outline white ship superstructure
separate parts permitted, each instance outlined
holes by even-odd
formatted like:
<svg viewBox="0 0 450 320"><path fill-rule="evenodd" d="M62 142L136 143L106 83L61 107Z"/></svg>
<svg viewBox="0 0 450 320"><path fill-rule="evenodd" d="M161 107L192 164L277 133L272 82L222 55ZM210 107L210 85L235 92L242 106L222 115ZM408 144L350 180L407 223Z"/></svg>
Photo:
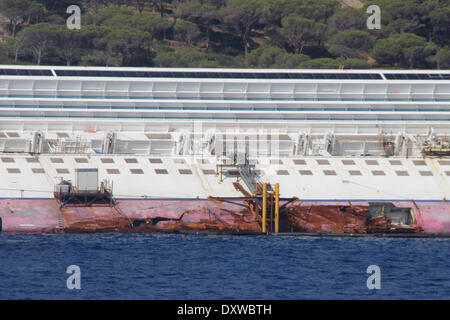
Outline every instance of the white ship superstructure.
<svg viewBox="0 0 450 320"><path fill-rule="evenodd" d="M279 183L282 197L295 197L307 201L410 201L442 203L450 198L450 70L284 70L120 68L98 67L0 66L0 190L2 199L53 199L54 187L64 180L74 182L77 169L97 168L99 181L107 180L113 187L113 195L119 199L206 199L210 197L240 197L244 191L234 183L239 181L247 193L252 193L254 183Z"/></svg>

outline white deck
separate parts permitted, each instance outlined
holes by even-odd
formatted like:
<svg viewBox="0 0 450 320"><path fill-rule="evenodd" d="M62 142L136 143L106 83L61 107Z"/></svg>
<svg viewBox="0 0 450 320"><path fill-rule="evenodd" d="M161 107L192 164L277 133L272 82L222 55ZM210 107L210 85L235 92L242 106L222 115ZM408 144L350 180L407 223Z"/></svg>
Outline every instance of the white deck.
<svg viewBox="0 0 450 320"><path fill-rule="evenodd" d="M199 198L204 199L210 196L243 196L232 185L237 177L226 177L220 183L220 175L216 175L216 166L213 158L203 158L203 162L198 159L190 158L154 157L130 155L40 155L34 163L26 159L35 157L14 154L1 156L0 183L1 198L53 198L54 185L62 179L75 181L75 168L99 168L99 180L107 179L113 182L114 195L119 198ZM346 200L378 199L395 200L437 200L450 199L450 160L391 158L337 158L305 157L304 164L289 158L282 159L282 165L270 164L269 158L260 158L256 168L261 171L261 180L272 183L280 183L281 197L297 197L301 199ZM154 169L166 169L168 174L158 174ZM102 158L112 159L113 163L102 162ZM341 160L352 160L355 164L350 164ZM189 171L184 174L180 173L180 169ZM79 163L80 159L85 159L86 163ZM138 169L137 173L132 173L131 169ZM318 163L325 160L330 164ZM179 163L181 158L186 163Z"/></svg>

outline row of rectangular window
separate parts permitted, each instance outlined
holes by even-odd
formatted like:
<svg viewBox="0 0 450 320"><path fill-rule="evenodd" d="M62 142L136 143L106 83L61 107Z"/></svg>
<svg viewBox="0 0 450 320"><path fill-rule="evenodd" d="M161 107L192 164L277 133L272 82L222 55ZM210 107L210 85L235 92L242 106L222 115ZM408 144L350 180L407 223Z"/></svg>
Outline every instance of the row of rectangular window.
<svg viewBox="0 0 450 320"><path fill-rule="evenodd" d="M12 157L1 157L2 162L7 163L14 163L16 160ZM148 158L149 162L153 164L159 164L163 163L162 159L156 158ZM50 158L51 163L64 163L64 158ZM74 158L75 162L80 163L87 163L90 161L86 158ZM115 163L113 158L101 158L101 163ZM123 160L127 163L138 163L137 158L126 158ZM186 161L183 159L173 159L174 163L179 164L186 164ZM30 163L39 162L38 158L26 158L26 161ZM203 164L209 164L209 161L206 159L197 159L197 162Z"/></svg>
<svg viewBox="0 0 450 320"><path fill-rule="evenodd" d="M319 165L331 165L329 160L325 159L316 159L316 163ZM2 163L14 163L15 159L12 157L1 157ZM163 163L162 159L156 158L148 158L149 162L153 164L159 164ZM356 162L353 160L345 159L341 160L343 165L356 165ZM412 160L413 164L417 166L426 166L426 162L423 160ZM306 161L302 159L294 159L293 161L295 165L307 165ZM378 160L365 160L365 163L368 165L378 166L379 164ZM101 158L101 163L115 163L113 158ZM75 162L80 163L87 163L89 162L87 158L74 158ZM450 160L439 160L438 163L442 166L450 166ZM138 163L137 158L126 158L123 160L127 163ZM51 163L64 163L63 158L51 158ZM390 165L402 165L402 162L399 160L389 160ZM30 163L39 162L38 158L32 157L34 158L26 158L26 161ZM184 164L187 162L183 159L173 159L174 163L179 164ZM283 160L270 160L270 164L283 164ZM203 164L209 164L209 161L206 159L197 159L197 162ZM253 160L252 163L258 163L258 160Z"/></svg>
<svg viewBox="0 0 450 320"><path fill-rule="evenodd" d="M71 170L64 168L57 168L55 173L62 174L69 174ZM144 170L137 168L132 168L134 169L129 169L130 173L133 174L144 174ZM21 170L18 168L6 168L7 172L12 174L21 173ZM110 168L105 170L109 174L120 174L120 170L118 169ZM178 171L179 173L184 175L188 174L192 174L192 171L189 169L179 169ZM168 174L168 173L167 169L155 169L155 173L158 174ZM41 168L33 168L31 169L33 173L45 173L45 170ZM205 174L215 174L215 170L208 170L206 169L202 171Z"/></svg>
<svg viewBox="0 0 450 320"><path fill-rule="evenodd" d="M378 161L379 160L365 160L366 165L376 166L380 165ZM330 165L330 161L325 159L317 159L316 162L319 165ZM412 160L413 164L417 166L426 166L426 162L423 160ZM306 161L302 159L295 159L293 161L295 165L307 165ZM356 162L353 160L342 160L342 164L345 165L356 165ZM389 160L390 165L402 165L402 162L399 160ZM450 161L448 160L439 160L439 164L442 165L450 165Z"/></svg>
<svg viewBox="0 0 450 320"><path fill-rule="evenodd" d="M57 76L62 76L103 77L137 77L160 78L214 78L219 79L223 78L246 79L316 79L345 80L382 80L380 73L322 73L300 72L290 73L246 72L211 72L201 71L197 72L167 71L134 71L90 70L54 70ZM450 80L450 73L384 73L385 78L389 80ZM9 69L4 68L0 70L0 75L25 76L53 76L51 69Z"/></svg>
<svg viewBox="0 0 450 320"><path fill-rule="evenodd" d="M386 176L385 172L381 170L372 170L371 173L375 176ZM324 169L323 174L327 176L336 176L337 174L335 170L325 170ZM349 170L348 173L352 176L361 176L362 172L358 170ZM397 174L395 175L400 176L409 176L409 175L408 171L400 170L394 172ZM313 172L310 170L299 170L300 175L313 175ZM419 171L420 176L431 176L433 175L431 171ZM445 171L446 176L450 176L450 171ZM286 173L281 174L286 176ZM277 174L279 174L278 171Z"/></svg>
<svg viewBox="0 0 450 320"><path fill-rule="evenodd" d="M336 176L337 174L335 170L323 170L323 174L327 176ZM21 170L18 168L7 168L7 172L12 174L16 174L21 173ZM387 174L381 170L372 170L371 173L375 176L384 176ZM110 168L105 170L109 174L121 174L119 169ZM192 171L189 169L179 169L178 172L183 175L191 175ZM59 174L68 174L71 172L65 168L57 168L56 171ZM353 176L361 176L362 172L358 170L349 170L348 173ZM408 171L400 170L394 172L398 176L409 176ZM144 171L141 169L130 169L130 174L144 174ZM209 175L213 175L216 173L215 170L209 169L204 169L202 174ZM168 169L155 169L155 174L168 174ZM313 175L313 172L310 170L299 170L300 175ZM419 171L420 176L431 176L433 175L431 171ZM289 170L277 170L276 173L278 175L289 175ZM32 173L45 173L44 169L40 168L32 168ZM450 171L445 171L446 176L450 176ZM261 175L262 171L258 170L258 174Z"/></svg>
<svg viewBox="0 0 450 320"><path fill-rule="evenodd" d="M204 71L196 72L168 71L115 71L85 70L55 70L56 76L85 77L134 77L157 78L197 78L232 79L311 79L350 80L382 80L381 74L377 73L302 73L298 72L292 73L247 72L208 72Z"/></svg>

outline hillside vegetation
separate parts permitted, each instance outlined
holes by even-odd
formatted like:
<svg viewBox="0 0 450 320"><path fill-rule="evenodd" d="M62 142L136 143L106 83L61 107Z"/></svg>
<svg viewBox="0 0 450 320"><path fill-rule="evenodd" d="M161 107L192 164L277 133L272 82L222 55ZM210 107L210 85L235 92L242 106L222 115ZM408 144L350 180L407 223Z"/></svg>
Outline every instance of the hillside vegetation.
<svg viewBox="0 0 450 320"><path fill-rule="evenodd" d="M170 67L295 68L417 68L443 69L450 68L449 26L450 18L450 0L378 0L356 1L359 5L351 7L342 5L338 0L0 0L1 33L0 64L23 64ZM372 3L381 7L381 29L369 30L365 24L369 15L366 10ZM69 30L66 25L68 7L74 3L81 8L81 29Z"/></svg>

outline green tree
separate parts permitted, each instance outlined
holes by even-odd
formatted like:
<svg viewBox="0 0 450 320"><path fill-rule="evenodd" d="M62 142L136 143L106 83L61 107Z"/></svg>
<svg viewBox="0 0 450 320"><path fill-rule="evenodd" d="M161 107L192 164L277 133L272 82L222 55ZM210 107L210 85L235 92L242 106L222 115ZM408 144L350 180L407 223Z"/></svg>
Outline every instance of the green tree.
<svg viewBox="0 0 450 320"><path fill-rule="evenodd" d="M373 44L372 38L368 32L357 30L346 30L348 31L343 31L336 34L332 37L330 39L327 46L330 53L336 56L342 56L346 58L353 58L361 56L371 48Z"/></svg>
<svg viewBox="0 0 450 320"><path fill-rule="evenodd" d="M205 30L206 34L206 51L209 52L210 46L210 34L211 28L213 24L218 18L218 11L219 9L218 4L210 1L203 0L201 1L196 0L192 1L179 3L174 12L175 17L190 21L195 23L201 26Z"/></svg>
<svg viewBox="0 0 450 320"><path fill-rule="evenodd" d="M152 0L134 0L134 1L136 4L136 6L140 14L142 14L143 10L144 10L146 5L152 2Z"/></svg>
<svg viewBox="0 0 450 320"><path fill-rule="evenodd" d="M175 37L180 40L186 41L187 45L191 46L192 41L198 38L201 34L199 27L194 23L187 21L178 21L174 27L174 29Z"/></svg>
<svg viewBox="0 0 450 320"><path fill-rule="evenodd" d="M40 23L38 24L32 25L22 30L19 34L20 41L24 42L23 43L23 48L25 48L32 54L36 61L37 65L40 65L44 56L45 56L53 38L54 32L54 26L47 23Z"/></svg>
<svg viewBox="0 0 450 320"><path fill-rule="evenodd" d="M309 59L309 57L305 55L301 54L292 54L287 52L284 49L272 46L272 47L263 48L261 47L257 49L250 52L248 56L248 62L249 66L259 68L295 68L299 66L303 62Z"/></svg>
<svg viewBox="0 0 450 320"><path fill-rule="evenodd" d="M450 67L450 47L444 47L446 48L441 48L437 51L436 55L432 56L429 60L433 63L435 63L437 69L449 69Z"/></svg>
<svg viewBox="0 0 450 320"><path fill-rule="evenodd" d="M295 14L301 17L313 20L316 22L326 23L329 17L332 16L335 11L339 6L339 2L335 0L265 0L265 5L267 9L265 16L265 21L274 24L280 25L283 18L291 14Z"/></svg>
<svg viewBox="0 0 450 320"><path fill-rule="evenodd" d="M221 11L221 16L224 22L236 30L240 35L244 49L245 56L247 56L250 37L253 29L260 21L263 15L264 9L263 1L255 0L229 0L226 6Z"/></svg>
<svg viewBox="0 0 450 320"><path fill-rule="evenodd" d="M304 46L310 41L314 39L315 31L315 24L313 20L309 19L303 18L295 14L292 14L282 19L282 27L280 31L281 34L294 49L296 54L302 53Z"/></svg>
<svg viewBox="0 0 450 320"><path fill-rule="evenodd" d="M364 69L372 67L365 60L359 59L347 59L340 57L336 59L328 58L320 58L316 59L308 60L300 64L300 68L311 69Z"/></svg>
<svg viewBox="0 0 450 320"><path fill-rule="evenodd" d="M436 45L432 43L427 42L425 38L409 33L405 33L401 34L395 34L386 39L381 39L376 42L371 55L380 63L399 67L412 68L422 67L426 66L425 60L436 51Z"/></svg>
<svg viewBox="0 0 450 320"><path fill-rule="evenodd" d="M83 31L74 29L75 30L71 30L64 26L55 26L53 30L53 40L57 49L56 51L59 57L64 60L67 66L70 66L74 60L80 56L80 48L83 37Z"/></svg>
<svg viewBox="0 0 450 320"><path fill-rule="evenodd" d="M153 7L159 12L161 17L164 17L165 12L168 4L169 2L170 4L171 0L152 0L153 3Z"/></svg>
<svg viewBox="0 0 450 320"><path fill-rule="evenodd" d="M356 9L350 7L346 7L336 11L329 19L329 26L331 30L342 31L352 29L366 29L366 22L367 16L364 11Z"/></svg>
<svg viewBox="0 0 450 320"><path fill-rule="evenodd" d="M450 26L450 6L445 8L438 8L434 10L430 13L430 19L432 26L431 35L430 40L436 42L441 45L449 44Z"/></svg>
<svg viewBox="0 0 450 320"><path fill-rule="evenodd" d="M158 52L154 60L155 64L160 67L194 67L202 61L208 60L206 54L195 50L190 48L183 49L176 51L170 51Z"/></svg>
<svg viewBox="0 0 450 320"><path fill-rule="evenodd" d="M0 11L3 15L9 19L9 25L11 29L12 38L16 38L17 27L24 24L30 24L31 18L34 16L39 16L43 11L43 6L35 1L29 0L19 0L21 1L13 0L0 0Z"/></svg>
<svg viewBox="0 0 450 320"><path fill-rule="evenodd" d="M142 50L145 45L151 41L151 35L147 32L136 29L136 28L129 27L127 28L110 28L108 33L106 37L107 41L107 50L111 50L116 53L119 57L119 65L128 65L132 61L133 57L137 52Z"/></svg>
<svg viewBox="0 0 450 320"><path fill-rule="evenodd" d="M340 62L335 59L329 58L319 58L315 59L311 59L301 63L300 66L301 68L310 69L336 69L341 67L342 66Z"/></svg>

